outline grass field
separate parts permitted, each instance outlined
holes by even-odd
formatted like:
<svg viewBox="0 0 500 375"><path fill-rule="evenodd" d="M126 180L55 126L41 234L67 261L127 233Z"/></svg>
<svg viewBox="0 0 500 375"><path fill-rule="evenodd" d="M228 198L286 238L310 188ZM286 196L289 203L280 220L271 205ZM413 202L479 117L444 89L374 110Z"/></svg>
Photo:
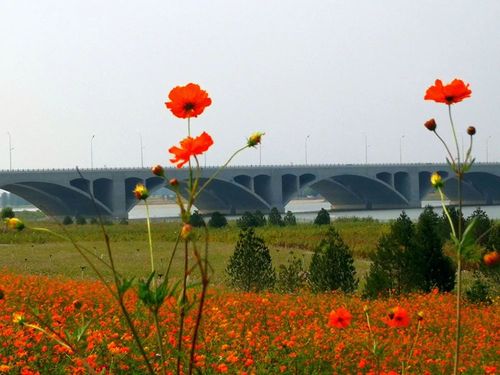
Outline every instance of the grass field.
<svg viewBox="0 0 500 375"><path fill-rule="evenodd" d="M8 232L0 234L0 252L1 266L16 273L26 273L52 276L59 275L75 278L94 278L95 275L71 243L50 234L32 229L35 225L28 223L28 229L21 232ZM115 261L118 269L126 276L146 275L150 268L148 247L145 222L133 222L127 225L118 224L105 226L105 230L109 234ZM271 227L256 228L256 233L264 239L270 250L275 267L286 263L291 253L302 257L307 266L315 246L324 235L326 228L305 224L279 228ZM340 221L335 225L355 254L358 276L362 276L367 270L369 262L365 258L375 247L378 236L387 229L387 225L374 221ZM96 225L74 225L62 226L49 222L37 222L36 225L70 237L100 263L98 259L107 260L107 252L100 227ZM239 230L232 222L227 228L210 230L209 260L214 270L212 282L219 285L224 279L224 269L237 241ZM154 245L154 254L160 274L166 268L172 253L180 226L178 223L152 223L152 233ZM181 274L182 253L178 250L173 261L172 277ZM108 269L104 266L99 268L108 278L111 274Z"/></svg>

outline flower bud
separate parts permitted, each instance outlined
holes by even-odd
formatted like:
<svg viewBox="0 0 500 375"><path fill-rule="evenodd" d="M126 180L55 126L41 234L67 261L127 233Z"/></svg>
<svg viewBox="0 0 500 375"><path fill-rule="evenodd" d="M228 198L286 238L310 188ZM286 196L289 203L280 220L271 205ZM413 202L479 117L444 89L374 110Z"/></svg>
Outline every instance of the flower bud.
<svg viewBox="0 0 500 375"><path fill-rule="evenodd" d="M418 321L422 321L424 319L424 315L423 311L419 311L417 314L417 319Z"/></svg>
<svg viewBox="0 0 500 375"><path fill-rule="evenodd" d="M23 325L25 321L24 316L23 317L22 313L14 313L13 316L12 321L13 323Z"/></svg>
<svg viewBox="0 0 500 375"><path fill-rule="evenodd" d="M424 123L424 125L427 129L431 131L435 131L435 130L437 126L436 122L434 118L432 118Z"/></svg>
<svg viewBox="0 0 500 375"><path fill-rule="evenodd" d="M162 177L164 177L164 168L160 165L155 165L152 169L152 173L157 176Z"/></svg>
<svg viewBox="0 0 500 375"><path fill-rule="evenodd" d="M175 178L173 178L169 180L169 184L173 187L177 187L179 184L178 180Z"/></svg>
<svg viewBox="0 0 500 375"><path fill-rule="evenodd" d="M8 228L12 230L22 231L25 227L24 223L19 219L14 217L15 218L10 218L6 219L6 223L7 227Z"/></svg>
<svg viewBox="0 0 500 375"><path fill-rule="evenodd" d="M192 226L189 224L184 224L181 230L181 238L185 240L188 239L192 231Z"/></svg>
<svg viewBox="0 0 500 375"><path fill-rule="evenodd" d="M500 255L497 251L493 251L484 255L483 260L486 266L493 266L499 263L500 261Z"/></svg>
<svg viewBox="0 0 500 375"><path fill-rule="evenodd" d="M82 302L79 300L74 300L72 303L73 307L77 310L79 310L82 306Z"/></svg>
<svg viewBox="0 0 500 375"><path fill-rule="evenodd" d="M261 141L262 136L266 133L260 132L256 132L252 134L251 134L249 138L247 140L247 146L250 147L254 147L262 142Z"/></svg>
<svg viewBox="0 0 500 375"><path fill-rule="evenodd" d="M139 185L138 183L133 191L133 192L135 196L138 200L146 200L149 196L149 192L148 190L143 184L139 183Z"/></svg>
<svg viewBox="0 0 500 375"><path fill-rule="evenodd" d="M471 126L470 125L467 129L467 134L471 136L475 135L476 134L476 130L475 127Z"/></svg>
<svg viewBox="0 0 500 375"><path fill-rule="evenodd" d="M437 189L443 187L444 185L442 178L437 172L434 172L431 176L430 181L433 187Z"/></svg>

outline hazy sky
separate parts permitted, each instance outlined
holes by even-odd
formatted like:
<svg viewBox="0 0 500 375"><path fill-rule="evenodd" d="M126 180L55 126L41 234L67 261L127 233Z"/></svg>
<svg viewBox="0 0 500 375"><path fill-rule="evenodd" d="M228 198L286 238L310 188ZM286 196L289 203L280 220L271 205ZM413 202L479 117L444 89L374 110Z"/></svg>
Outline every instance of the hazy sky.
<svg viewBox="0 0 500 375"><path fill-rule="evenodd" d="M437 77L447 82L457 77L470 83L472 97L453 107L459 134L465 134L466 126L475 125L477 130L475 153L479 161L485 161L487 143L490 161L500 161L500 0L456 1L416 0L366 1L286 0L191 0L174 1L61 0L0 0L0 170L9 168L8 132L12 135L12 168L90 167L90 147L93 134L94 167L140 166L140 136L143 141L144 165L169 164L168 149L186 135L186 122L172 116L163 106L171 87L192 82L198 83L209 92L214 104L191 125L195 135L205 130L213 136L215 143L205 158L208 165L220 164L256 129L266 132L261 152L262 164L304 164L306 141L309 163L365 163L365 136L369 163L400 162L400 143L404 162L444 161L444 152L437 140L421 124L434 116L444 137L450 136L446 105L422 100L425 90ZM245 151L232 165L259 164L258 149Z"/></svg>

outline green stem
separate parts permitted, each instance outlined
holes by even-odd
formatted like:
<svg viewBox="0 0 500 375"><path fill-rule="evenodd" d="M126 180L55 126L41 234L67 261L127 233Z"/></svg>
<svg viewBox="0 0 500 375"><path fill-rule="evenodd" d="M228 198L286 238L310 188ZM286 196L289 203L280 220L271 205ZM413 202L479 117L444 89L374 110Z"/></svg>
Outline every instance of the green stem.
<svg viewBox="0 0 500 375"><path fill-rule="evenodd" d="M153 316L154 322L156 329L157 342L161 361L161 367L163 371L163 374L166 375L167 371L165 363L165 356L163 348L162 339L162 334L159 323L158 316L158 311L156 310L154 311L153 312Z"/></svg>
<svg viewBox="0 0 500 375"><path fill-rule="evenodd" d="M441 188L439 186L437 189L440 195L440 198L443 210L448 220L452 233L455 238L457 238L454 224L453 223L451 216L444 202L445 198Z"/></svg>
<svg viewBox="0 0 500 375"><path fill-rule="evenodd" d="M460 161L461 159L460 154L460 150L458 140L456 134L454 123L452 118L451 109L451 105L448 105L448 112L452 130L453 135L456 148L458 165L459 169L460 167Z"/></svg>
<svg viewBox="0 0 500 375"><path fill-rule="evenodd" d="M232 160L236 155L247 148L249 147L247 145L243 147L234 152L231 156L225 163L225 164L218 168L216 172L205 182L195 194L193 198L193 201L197 198L202 191L217 177L220 173Z"/></svg>
<svg viewBox="0 0 500 375"><path fill-rule="evenodd" d="M454 369L453 373L454 375L458 374L458 370L460 358L461 321L461 265L462 219L462 190L463 170L461 162L459 147L451 111L451 105L448 105L448 111L455 144L457 152L457 163L454 171L457 177L458 201L459 206L458 215L458 235L457 237L459 245L457 247L457 284L456 307L456 341L455 346Z"/></svg>
<svg viewBox="0 0 500 375"><path fill-rule="evenodd" d="M151 230L150 219L149 204L148 206L147 200L144 200L145 205L146 209L146 217L148 236L149 248L150 252L151 272L154 273L155 271L154 263L153 246ZM156 285L156 277L154 276L153 280L153 284Z"/></svg>
<svg viewBox="0 0 500 375"><path fill-rule="evenodd" d="M451 163L453 168L455 168L455 160L453 156L446 143L438 133L435 130L433 131L436 136L441 142L444 146L447 152L450 159L450 163Z"/></svg>
<svg viewBox="0 0 500 375"><path fill-rule="evenodd" d="M181 364L182 344L184 325L186 310L187 281L188 273L188 240L184 240L184 267L183 286L181 298L181 307L179 321L179 332L178 336L177 357L177 374L181 374Z"/></svg>
<svg viewBox="0 0 500 375"><path fill-rule="evenodd" d="M419 320L418 319L417 325L416 334L409 352L409 354L406 361L406 366L403 367L403 374L405 374L407 369L410 367L409 362L411 359L413 354L414 348L418 339L419 334L421 325L421 321Z"/></svg>

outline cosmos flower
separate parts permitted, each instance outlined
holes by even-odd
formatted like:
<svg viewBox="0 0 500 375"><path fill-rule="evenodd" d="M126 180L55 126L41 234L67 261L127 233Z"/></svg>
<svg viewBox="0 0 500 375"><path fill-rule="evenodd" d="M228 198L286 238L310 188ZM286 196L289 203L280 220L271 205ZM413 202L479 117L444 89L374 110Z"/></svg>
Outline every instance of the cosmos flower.
<svg viewBox="0 0 500 375"><path fill-rule="evenodd" d="M439 103L444 103L448 105L454 104L459 102L466 98L470 97L471 91L469 88L469 84L465 84L461 79L455 79L450 83L444 86L441 80L437 79L435 82L434 86L430 86L427 90L424 99L427 100L433 100Z"/></svg>
<svg viewBox="0 0 500 375"><path fill-rule="evenodd" d="M185 86L177 86L170 91L169 96L170 101L165 103L166 107L177 117L182 118L187 118L196 117L202 113L206 107L211 105L212 101L209 97L207 92L201 89L199 85L192 83L190 83Z"/></svg>
<svg viewBox="0 0 500 375"><path fill-rule="evenodd" d="M444 185L442 178L437 172L434 172L431 176L430 181L433 187L437 189L438 188L443 187Z"/></svg>
<svg viewBox="0 0 500 375"><path fill-rule="evenodd" d="M406 310L398 306L392 309L391 309L386 320L386 324L390 326L391 327L398 328L407 327L409 324L410 320L408 314Z"/></svg>
<svg viewBox="0 0 500 375"><path fill-rule="evenodd" d="M180 168L189 161L192 156L199 155L208 150L211 145L213 145L213 141L210 135L205 132L204 131L201 135L195 138L187 137L180 142L180 147L174 146L169 149L169 152L173 154L175 157L169 160L174 164L178 163L177 164L177 168Z"/></svg>
<svg viewBox="0 0 500 375"><path fill-rule="evenodd" d="M341 307L336 310L331 311L329 315L328 323L326 324L330 327L343 328L345 328L350 324L352 317L351 313L346 309L342 307Z"/></svg>

